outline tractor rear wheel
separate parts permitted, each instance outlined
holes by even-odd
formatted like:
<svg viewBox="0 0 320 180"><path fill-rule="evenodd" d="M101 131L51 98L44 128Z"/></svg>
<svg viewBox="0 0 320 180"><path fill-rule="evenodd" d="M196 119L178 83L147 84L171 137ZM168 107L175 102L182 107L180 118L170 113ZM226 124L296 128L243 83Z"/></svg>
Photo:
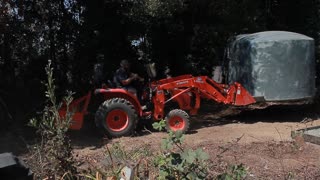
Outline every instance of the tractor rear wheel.
<svg viewBox="0 0 320 180"><path fill-rule="evenodd" d="M107 100L101 105L96 113L95 118L96 125L103 128L106 134L111 137L118 137L131 135L134 131L135 130L138 118L136 111L132 103L125 99L121 98L114 98Z"/></svg>
<svg viewBox="0 0 320 180"><path fill-rule="evenodd" d="M166 117L165 119L166 123L166 129L169 131L174 131L172 132L181 131L184 133L188 131L190 124L189 115L184 111L180 109L175 109L171 111L170 111Z"/></svg>

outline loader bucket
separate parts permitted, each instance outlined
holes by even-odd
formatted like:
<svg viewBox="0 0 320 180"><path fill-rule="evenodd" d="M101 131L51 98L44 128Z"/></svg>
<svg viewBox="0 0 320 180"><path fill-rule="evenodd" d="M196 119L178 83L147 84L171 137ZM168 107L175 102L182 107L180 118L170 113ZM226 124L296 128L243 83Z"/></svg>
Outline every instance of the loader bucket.
<svg viewBox="0 0 320 180"><path fill-rule="evenodd" d="M252 104L256 102L256 101L250 94L241 84L237 83L235 83L236 89L235 100L234 105L239 106L243 106Z"/></svg>

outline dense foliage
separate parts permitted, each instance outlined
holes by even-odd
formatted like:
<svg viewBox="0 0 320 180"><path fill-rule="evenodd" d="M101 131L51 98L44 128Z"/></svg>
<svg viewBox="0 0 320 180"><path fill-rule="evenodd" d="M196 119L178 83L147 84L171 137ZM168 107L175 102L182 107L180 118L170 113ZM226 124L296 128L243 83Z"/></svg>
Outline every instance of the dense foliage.
<svg viewBox="0 0 320 180"><path fill-rule="evenodd" d="M269 30L285 30L305 34L314 38L319 45L320 15L320 0L308 0L304 1L296 0L195 0L96 0L92 1L76 0L1 0L0 8L0 93L7 92L19 100L39 94L43 89L40 82L45 76L44 67L48 59L52 60L56 75L55 79L60 90L71 89L77 93L91 88L99 78L92 78L96 75L102 76L104 80L110 78L117 67L121 59L128 59L134 62L136 70L143 74L143 61L152 61L157 63L159 68L171 67L174 75L187 73L204 74L210 75L211 66L221 63L225 47L230 37L238 34ZM100 72L98 72L94 71L94 67L100 67ZM25 104L31 103L30 99L25 99ZM318 57L320 48L316 49ZM103 66L94 66L99 63Z"/></svg>

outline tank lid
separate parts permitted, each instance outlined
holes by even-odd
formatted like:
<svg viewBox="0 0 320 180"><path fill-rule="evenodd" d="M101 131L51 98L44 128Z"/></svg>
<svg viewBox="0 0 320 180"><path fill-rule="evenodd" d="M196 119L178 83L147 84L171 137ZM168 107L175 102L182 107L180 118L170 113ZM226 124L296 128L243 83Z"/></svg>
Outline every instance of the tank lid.
<svg viewBox="0 0 320 180"><path fill-rule="evenodd" d="M242 41L259 42L272 41L291 40L309 40L313 41L314 39L305 35L293 32L283 31L263 31L265 32L260 32L251 34L247 34L239 35L237 36L235 41Z"/></svg>

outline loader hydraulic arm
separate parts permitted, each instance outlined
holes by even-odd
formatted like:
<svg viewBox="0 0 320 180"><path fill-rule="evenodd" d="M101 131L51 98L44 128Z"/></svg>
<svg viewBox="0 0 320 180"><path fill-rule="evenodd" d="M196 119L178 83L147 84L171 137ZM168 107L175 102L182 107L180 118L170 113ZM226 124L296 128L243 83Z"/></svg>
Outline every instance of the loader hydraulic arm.
<svg viewBox="0 0 320 180"><path fill-rule="evenodd" d="M219 84L214 81L206 76L202 76L194 77L190 75L186 75L173 78L157 81L151 84L155 90L155 95L153 96L154 110L154 118L159 119L163 118L165 104L172 100L177 101L181 109L190 111L190 114L196 114L198 109L200 108L200 102L201 98L212 100L216 102L238 106L243 106L251 104L256 102L254 98L248 93L246 89L242 87L239 83L235 83L231 85ZM169 92L171 96L170 98L166 99L165 92ZM195 98L193 105L191 102L190 98Z"/></svg>

